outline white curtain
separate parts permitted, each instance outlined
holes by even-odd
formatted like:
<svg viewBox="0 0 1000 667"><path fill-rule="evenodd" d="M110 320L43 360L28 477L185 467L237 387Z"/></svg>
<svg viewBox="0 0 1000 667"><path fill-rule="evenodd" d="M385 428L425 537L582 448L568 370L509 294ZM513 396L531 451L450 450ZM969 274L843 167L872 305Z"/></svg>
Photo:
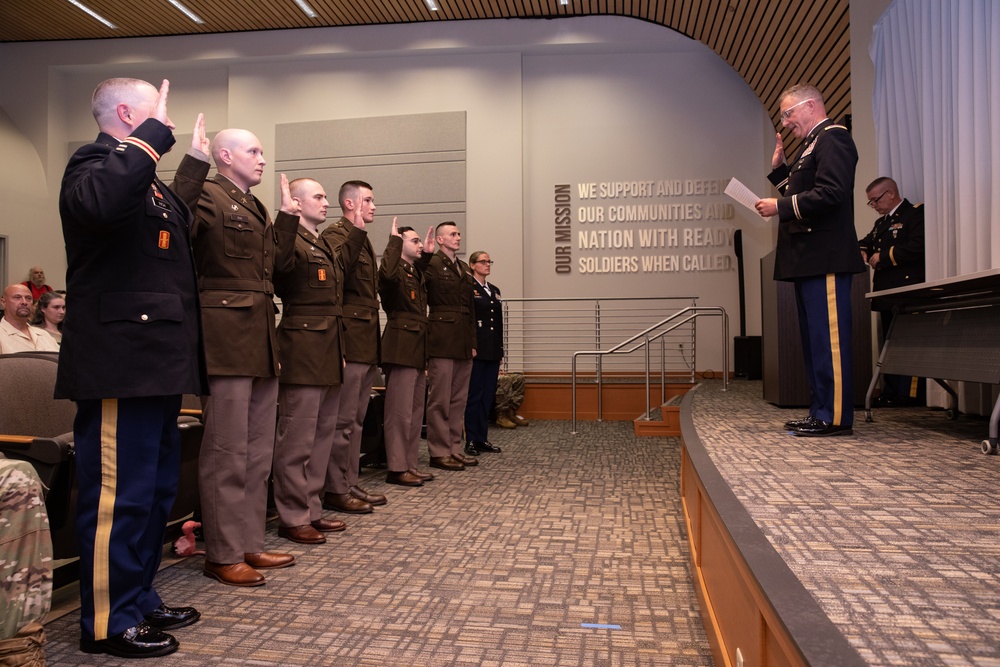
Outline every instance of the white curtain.
<svg viewBox="0 0 1000 667"><path fill-rule="evenodd" d="M924 201L926 209L927 280L936 280L1000 267L1000 207L1000 2L996 0L895 0L874 27L870 53L876 71L873 107L878 148L879 174L890 175L899 183L902 195L914 202Z"/></svg>
<svg viewBox="0 0 1000 667"><path fill-rule="evenodd" d="M901 194L914 202L924 201L926 224L926 274L929 281L1000 268L1000 52L1000 0L895 0L875 25L869 51L876 72L873 105L880 174L892 176L900 186ZM959 409L966 413L990 414L994 397L991 387L959 382ZM929 381L928 396L930 405L945 406L951 404L944 391Z"/></svg>

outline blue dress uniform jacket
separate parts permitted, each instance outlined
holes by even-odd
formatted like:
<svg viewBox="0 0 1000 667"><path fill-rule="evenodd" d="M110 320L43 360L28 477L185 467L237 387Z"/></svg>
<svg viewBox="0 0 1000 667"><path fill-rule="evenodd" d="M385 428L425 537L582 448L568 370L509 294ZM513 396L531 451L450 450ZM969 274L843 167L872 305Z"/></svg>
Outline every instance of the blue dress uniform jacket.
<svg viewBox="0 0 1000 667"><path fill-rule="evenodd" d="M183 201L155 177L157 159L175 143L171 131L156 120L147 120L124 143L102 132L94 143L78 149L66 167L59 204L67 253L67 291L82 315L66 319L55 393L56 398L82 399L125 398L207 392L196 277L189 234L190 211ZM192 178L204 178L208 167L188 163Z"/></svg>
<svg viewBox="0 0 1000 667"><path fill-rule="evenodd" d="M473 277L474 314L476 322L477 340L477 353L476 360L485 361L501 361L504 355L503 344L503 321L501 297L500 289L491 283L487 282L488 290L484 289Z"/></svg>
<svg viewBox="0 0 1000 667"><path fill-rule="evenodd" d="M774 275L775 280L789 281L798 278L831 274L864 272L865 266L858 251L854 221L853 196L857 151L848 129L826 118L805 139L799 158L791 166L781 165L767 177L783 196L778 199L779 224Z"/></svg>
<svg viewBox="0 0 1000 667"><path fill-rule="evenodd" d="M347 267L345 274L342 323L344 330L345 356L348 362L376 365L380 364L380 331L377 274L377 268L374 250L369 239L365 237L364 244L353 268ZM342 245L346 243L355 227L351 221L343 217L323 231L321 237L334 252L340 252Z"/></svg>
<svg viewBox="0 0 1000 667"><path fill-rule="evenodd" d="M428 342L429 356L465 360L472 359L472 353L477 344L472 291L473 283L468 264L458 258L453 261L439 249L431 258L425 275L428 291L429 319Z"/></svg>
<svg viewBox="0 0 1000 667"><path fill-rule="evenodd" d="M382 341L382 362L425 370L427 365L427 291L423 274L431 258L432 253L423 253L413 266L401 258L402 238L397 236L390 236L378 273L379 291L383 308L388 318Z"/></svg>
<svg viewBox="0 0 1000 667"><path fill-rule="evenodd" d="M180 461L180 440L176 422L183 393L203 393L208 390L200 333L198 293L189 235L190 209L155 176L157 161L175 142L169 127L149 118L122 141L101 132L95 143L78 149L67 165L59 200L68 261L67 282L70 299L79 304L79 313L66 321L55 394L78 402L74 430L78 488L76 532L80 547L81 642L102 640L134 627L162 603L152 584L160 562L166 519L176 496ZM204 178L208 166L188 165L190 179Z"/></svg>
<svg viewBox="0 0 1000 667"><path fill-rule="evenodd" d="M859 248L870 256L880 252L880 260L874 271L873 286L874 290L884 290L925 281L924 209L922 205L913 205L904 199L893 213L880 217L869 234L859 242Z"/></svg>
<svg viewBox="0 0 1000 667"><path fill-rule="evenodd" d="M341 304L344 280L344 262L322 240L300 225L295 242L293 267L291 271L276 273L276 292L282 301L282 317L278 327L278 341L282 372L280 382L284 384L327 386L339 385L342 380L344 353L341 326ZM353 229L345 247L355 258L360 251L367 236L363 230Z"/></svg>
<svg viewBox="0 0 1000 667"><path fill-rule="evenodd" d="M195 220L192 226L192 237L200 290L208 375L219 376L272 377L279 375L273 295L274 272L291 270L298 217L279 211L273 224L265 208L257 198L242 191L220 173L203 182L185 178L187 162L203 162L187 154L183 159L172 187L194 210Z"/></svg>

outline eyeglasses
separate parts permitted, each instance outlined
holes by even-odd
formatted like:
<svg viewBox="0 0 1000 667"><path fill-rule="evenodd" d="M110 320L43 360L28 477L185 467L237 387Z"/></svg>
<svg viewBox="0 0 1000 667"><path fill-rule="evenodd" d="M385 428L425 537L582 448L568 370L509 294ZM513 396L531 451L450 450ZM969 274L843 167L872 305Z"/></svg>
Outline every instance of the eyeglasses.
<svg viewBox="0 0 1000 667"><path fill-rule="evenodd" d="M801 105L807 102L813 101L810 97L809 99L803 100L793 105L784 111L780 113L779 117L781 121L787 121L792 114L792 110Z"/></svg>
<svg viewBox="0 0 1000 667"><path fill-rule="evenodd" d="M867 206L874 208L882 197L889 193L889 190L887 190L877 197L873 199L869 199L867 202Z"/></svg>
<svg viewBox="0 0 1000 667"><path fill-rule="evenodd" d="M493 260L486 259L488 260L481 260L483 259L477 261L473 263L483 263L491 265L495 263Z"/></svg>

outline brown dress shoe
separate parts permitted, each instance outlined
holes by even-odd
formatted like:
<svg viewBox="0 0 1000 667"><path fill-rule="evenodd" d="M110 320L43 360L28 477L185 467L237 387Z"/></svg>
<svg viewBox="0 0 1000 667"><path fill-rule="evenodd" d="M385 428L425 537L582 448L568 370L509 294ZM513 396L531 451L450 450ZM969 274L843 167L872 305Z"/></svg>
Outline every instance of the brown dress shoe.
<svg viewBox="0 0 1000 667"><path fill-rule="evenodd" d="M269 552L258 552L254 553L245 553L245 563L255 569L274 569L288 567L295 564L295 556L288 554Z"/></svg>
<svg viewBox="0 0 1000 667"><path fill-rule="evenodd" d="M426 482L434 479L435 477L432 473L428 473L422 472L415 468L407 471L412 475L419 478L423 481Z"/></svg>
<svg viewBox="0 0 1000 667"><path fill-rule="evenodd" d="M356 498L375 506L385 505L388 502L386 496L379 494L373 494L358 486L354 486L349 489L351 495Z"/></svg>
<svg viewBox="0 0 1000 667"><path fill-rule="evenodd" d="M513 420L516 424L518 427L527 426L531 423L529 420L519 415L515 414L513 416Z"/></svg>
<svg viewBox="0 0 1000 667"><path fill-rule="evenodd" d="M453 453L451 457L466 466L479 466L479 460L473 457L468 456L464 454L458 453L460 454Z"/></svg>
<svg viewBox="0 0 1000 667"><path fill-rule="evenodd" d="M462 463L450 456L444 457L430 457L430 466L436 468L447 470L463 470L466 468Z"/></svg>
<svg viewBox="0 0 1000 667"><path fill-rule="evenodd" d="M323 532L338 532L346 530L346 525L343 521L337 520L331 520L322 518L311 522L312 527L318 531Z"/></svg>
<svg viewBox="0 0 1000 667"><path fill-rule="evenodd" d="M351 493L341 494L325 493L323 500L323 507L335 511L352 514L371 513L373 510L372 504L355 497Z"/></svg>
<svg viewBox="0 0 1000 667"><path fill-rule="evenodd" d="M294 542L304 544L321 544L326 542L325 536L309 524L290 527L279 526L278 531L279 536Z"/></svg>
<svg viewBox="0 0 1000 667"><path fill-rule="evenodd" d="M214 578L223 584L241 587L253 587L265 584L265 577L244 562L232 564L222 564L205 561L203 572L204 576Z"/></svg>
<svg viewBox="0 0 1000 667"><path fill-rule="evenodd" d="M423 479L413 475L408 471L399 472L395 471L391 471L387 473L386 483L407 486L423 486Z"/></svg>

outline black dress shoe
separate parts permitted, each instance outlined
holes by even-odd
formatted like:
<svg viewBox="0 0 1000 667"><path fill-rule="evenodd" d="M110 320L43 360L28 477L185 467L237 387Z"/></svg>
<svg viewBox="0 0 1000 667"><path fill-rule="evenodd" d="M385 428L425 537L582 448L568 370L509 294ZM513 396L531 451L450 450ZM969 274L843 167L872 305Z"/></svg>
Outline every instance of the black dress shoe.
<svg viewBox="0 0 1000 667"><path fill-rule="evenodd" d="M793 434L797 436L816 437L823 437L845 435L853 435L853 430L851 426L837 425L817 419L812 424L806 425L792 430Z"/></svg>
<svg viewBox="0 0 1000 667"><path fill-rule="evenodd" d="M176 607L172 608L163 604L144 616L146 623L154 628L161 630L172 630L192 625L200 619L200 613L194 607Z"/></svg>
<svg viewBox="0 0 1000 667"><path fill-rule="evenodd" d="M470 444L479 452L500 453L502 449L493 445L487 441L483 441L481 442L474 442Z"/></svg>
<svg viewBox="0 0 1000 667"><path fill-rule="evenodd" d="M119 634L100 640L80 639L80 650L85 653L94 654L104 653L125 658L142 658L164 656L175 652L180 645L173 636L165 633L143 621Z"/></svg>
<svg viewBox="0 0 1000 667"><path fill-rule="evenodd" d="M473 442L468 442L464 448L464 454L471 456L479 456L479 452Z"/></svg>
<svg viewBox="0 0 1000 667"><path fill-rule="evenodd" d="M806 417L801 419L786 421L783 427L787 430L794 430L804 426L808 426L817 421L811 414Z"/></svg>

